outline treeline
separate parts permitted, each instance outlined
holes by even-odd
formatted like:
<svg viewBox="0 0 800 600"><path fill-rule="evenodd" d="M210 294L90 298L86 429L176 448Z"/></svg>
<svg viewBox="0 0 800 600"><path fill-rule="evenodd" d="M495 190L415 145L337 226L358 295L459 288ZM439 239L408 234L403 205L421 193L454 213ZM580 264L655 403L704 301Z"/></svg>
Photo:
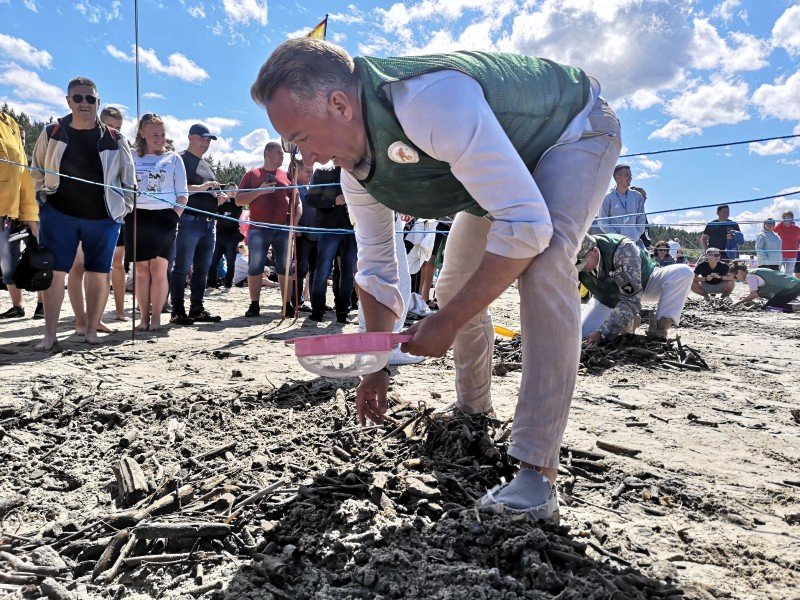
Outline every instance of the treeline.
<svg viewBox="0 0 800 600"><path fill-rule="evenodd" d="M691 232L681 229L656 225L649 226L649 234L653 244L660 240L668 240L677 239L683 248L687 248L690 250L684 250L684 254L688 256L694 256L698 254L697 249L701 248L700 241L700 236L702 232ZM754 240L745 240L745 243L739 248L740 252L749 253L755 253Z"/></svg>

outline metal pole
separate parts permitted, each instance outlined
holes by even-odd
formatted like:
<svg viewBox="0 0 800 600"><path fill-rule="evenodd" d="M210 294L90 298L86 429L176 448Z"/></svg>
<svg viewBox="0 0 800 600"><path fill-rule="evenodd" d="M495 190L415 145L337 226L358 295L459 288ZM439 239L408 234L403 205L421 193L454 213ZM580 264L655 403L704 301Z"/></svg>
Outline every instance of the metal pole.
<svg viewBox="0 0 800 600"><path fill-rule="evenodd" d="M135 342L136 334L136 298L137 284L136 269L137 247L137 216L136 212L137 204L137 194L134 193L132 224L132 250L133 254L131 262L131 268L133 269L132 288L133 289L131 327L131 340ZM138 0L134 0L135 21L135 69L136 103L137 127L140 119L140 74L139 51L139 33ZM136 190L136 182L134 182L134 190ZM162 307L158 307L159 312Z"/></svg>

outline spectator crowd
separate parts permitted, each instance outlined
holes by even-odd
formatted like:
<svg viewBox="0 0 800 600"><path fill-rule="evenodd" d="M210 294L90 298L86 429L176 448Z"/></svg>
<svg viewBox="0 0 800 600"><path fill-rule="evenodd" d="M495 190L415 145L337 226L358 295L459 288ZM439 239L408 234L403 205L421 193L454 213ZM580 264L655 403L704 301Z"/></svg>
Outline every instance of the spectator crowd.
<svg viewBox="0 0 800 600"><path fill-rule="evenodd" d="M23 294L12 279L28 234L54 253L52 285L39 295L33 318L44 318L44 336L36 348L47 351L54 346L65 288L74 312L76 333L92 344L100 343L99 333L112 331L102 319L111 289L114 296L114 319L125 322L126 269L135 270L140 331L160 331L164 312L175 326L222 320L203 306L207 288L248 287L249 303L241 312L247 319L261 316L263 287L280 289L282 316L306 312L310 321L324 321L328 312L338 323L346 323L358 305L356 236L341 185L341 167L310 168L298 164L291 174L284 166L288 155L280 142L268 142L263 149L262 166L247 171L240 181L219 182L211 164L204 159L216 138L203 123L192 124L187 133L188 148L179 153L169 148L163 118L150 112L139 119L132 144L121 135L123 113L109 105L99 112L100 98L95 82L79 76L68 83L66 101L71 113L44 128L31 156L32 170L3 164L4 184L0 192L0 272L12 306L0 314L2 320L26 316ZM707 224L700 237L702 256L690 267L678 239L650 240L645 205L648 193L633 185L630 165L618 164L613 171L613 187L606 195L578 256L580 282L594 294L583 316L583 337L592 344L634 329L642 298L659 303L648 333L662 338L678 321L689 290L707 300L717 296L730 306L736 280L748 284L748 300L762 295L770 307L788 308L800 279L800 230L789 210L776 219L767 218L755 240L755 264L737 263L744 237L727 204L716 207L717 218ZM411 268L406 314L420 319L438 308L432 290L452 219L404 219L397 222L406 229L405 248ZM0 113L3 158L26 165L22 132L10 116ZM333 306L328 306L327 291L332 278ZM291 237L288 226L299 226L301 230Z"/></svg>

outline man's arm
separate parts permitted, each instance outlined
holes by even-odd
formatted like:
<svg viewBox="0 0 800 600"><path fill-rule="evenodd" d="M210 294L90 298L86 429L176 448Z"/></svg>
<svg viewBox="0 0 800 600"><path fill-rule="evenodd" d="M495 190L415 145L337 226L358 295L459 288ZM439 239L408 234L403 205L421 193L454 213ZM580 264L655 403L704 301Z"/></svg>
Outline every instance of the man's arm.
<svg viewBox="0 0 800 600"><path fill-rule="evenodd" d="M705 232L709 229L706 226L706 230L701 234L700 239L700 243L703 250L707 250L708 247L709 235ZM723 250L725 249L720 249Z"/></svg>
<svg viewBox="0 0 800 600"><path fill-rule="evenodd" d="M120 154L120 171L119 176L120 180L120 184L125 190L124 195L124 199L126 207L126 214L133 210L134 200L134 192L132 191L136 183L136 179L135 168L131 152L129 142L121 135L118 139L118 146Z"/></svg>
<svg viewBox="0 0 800 600"><path fill-rule="evenodd" d="M638 199L637 204L635 221L637 225L637 229L636 240L633 241L638 240L645 231L646 218L645 211L645 206L644 197L637 192Z"/></svg>
<svg viewBox="0 0 800 600"><path fill-rule="evenodd" d="M46 168L45 162L46 158L47 142L47 126L41 132L38 138L33 151L31 165L38 168ZM34 189L34 194L37 194L44 186L45 178L45 174L36 169L30 171Z"/></svg>
<svg viewBox="0 0 800 600"><path fill-rule="evenodd" d="M604 339L612 339L619 335L622 331L639 313L641 306L641 299L643 292L641 268L641 258L639 249L632 240L624 240L619 246L614 256L614 271L606 275L614 280L619 288L619 302L606 320L598 329Z"/></svg>
<svg viewBox="0 0 800 600"><path fill-rule="evenodd" d="M609 217L611 216L611 204L609 195L606 195L603 200L598 215L597 225L601 232L605 234L610 233L614 233Z"/></svg>

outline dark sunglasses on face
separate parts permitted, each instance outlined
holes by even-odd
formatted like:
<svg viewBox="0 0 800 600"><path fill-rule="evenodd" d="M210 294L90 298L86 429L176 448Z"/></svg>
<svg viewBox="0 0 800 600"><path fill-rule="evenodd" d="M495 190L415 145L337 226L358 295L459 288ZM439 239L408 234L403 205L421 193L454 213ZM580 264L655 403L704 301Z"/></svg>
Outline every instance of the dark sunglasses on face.
<svg viewBox="0 0 800 600"><path fill-rule="evenodd" d="M657 248L657 251L660 252L667 252L668 250L668 248Z"/></svg>
<svg viewBox="0 0 800 600"><path fill-rule="evenodd" d="M712 254L708 254L708 256L713 257L718 257L721 255L718 253L710 253Z"/></svg>
<svg viewBox="0 0 800 600"><path fill-rule="evenodd" d="M97 98L92 95L87 95L85 96L81 94L76 93L71 96L72 101L76 104L81 104L85 99L88 104L93 105L97 102Z"/></svg>

